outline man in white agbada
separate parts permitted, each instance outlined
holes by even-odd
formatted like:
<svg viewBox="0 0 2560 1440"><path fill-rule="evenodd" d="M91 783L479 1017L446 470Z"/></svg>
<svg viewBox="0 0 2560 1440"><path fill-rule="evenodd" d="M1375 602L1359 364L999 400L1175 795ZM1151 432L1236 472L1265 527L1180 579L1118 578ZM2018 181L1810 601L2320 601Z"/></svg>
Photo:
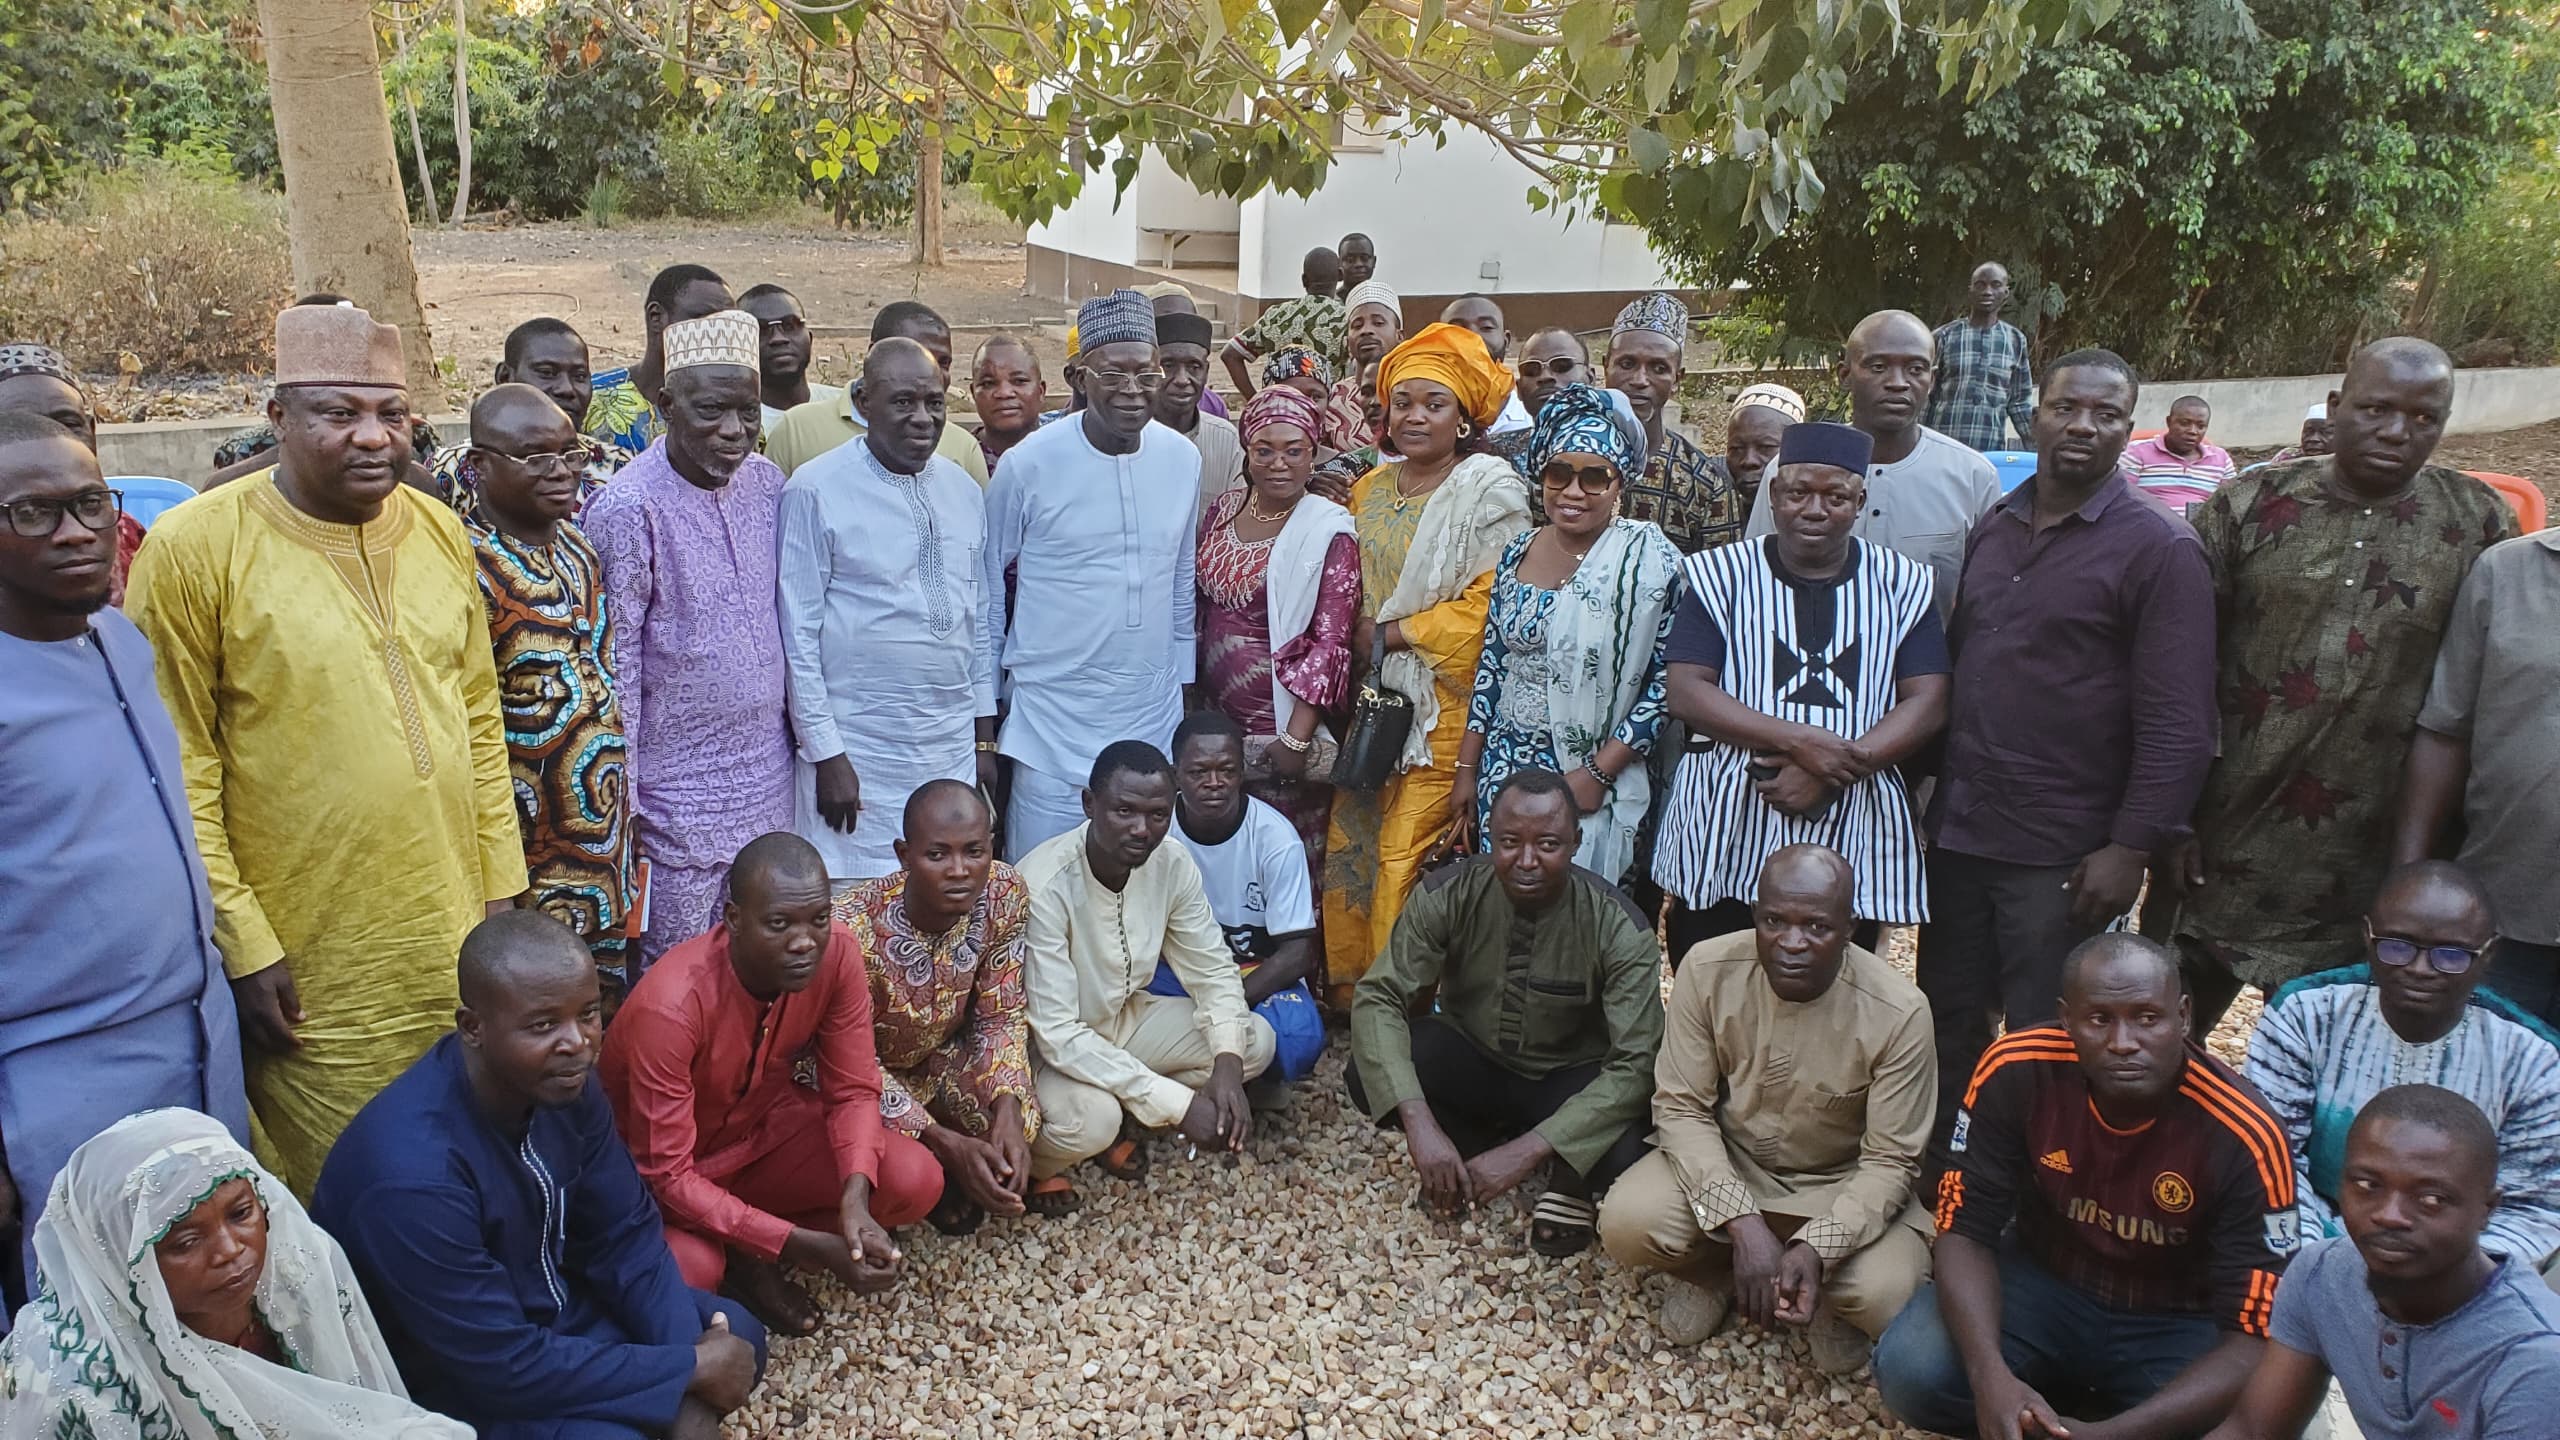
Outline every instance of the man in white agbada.
<svg viewBox="0 0 2560 1440"><path fill-rule="evenodd" d="M223 1440L252 1436L267 1440L470 1440L471 1428L413 1405L340 1246L316 1226L293 1196L214 1120L196 1111L164 1108L129 1117L77 1148L58 1177L33 1239L44 1288L20 1313L0 1356L0 1440Z"/></svg>
<svg viewBox="0 0 2560 1440"><path fill-rule="evenodd" d="M859 438L805 463L790 479L782 498L778 592L797 762L793 829L818 848L836 885L884 876L900 868L893 849L908 796L933 779L992 784L995 700L993 654L983 623L980 554L985 542L985 494L959 466L936 453L945 420L945 394L937 361L914 340L892 336L871 348L852 398L866 429Z"/></svg>
<svg viewBox="0 0 2560 1440"><path fill-rule="evenodd" d="M999 655L1011 708L1002 728L1002 753L1016 761L1006 815L1005 856L1016 862L1043 841L1083 824L1082 786L1103 746L1123 738L1168 747L1196 669L1194 553L1200 482L1200 454L1188 439L1150 418L1154 396L1163 386L1153 305L1135 290L1120 290L1087 302L1079 312L1079 384L1087 403L1074 417L1042 428L1005 453L987 493L988 537L981 566L989 649Z"/></svg>

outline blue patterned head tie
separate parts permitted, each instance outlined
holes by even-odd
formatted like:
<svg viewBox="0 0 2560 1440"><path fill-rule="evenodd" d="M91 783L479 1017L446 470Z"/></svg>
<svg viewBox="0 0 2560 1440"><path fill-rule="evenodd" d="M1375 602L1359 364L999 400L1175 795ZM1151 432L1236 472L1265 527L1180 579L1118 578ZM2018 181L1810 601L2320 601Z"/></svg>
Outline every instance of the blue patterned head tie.
<svg viewBox="0 0 2560 1440"><path fill-rule="evenodd" d="M1305 347L1289 346L1276 351L1264 364L1261 379L1265 386L1281 384L1293 379L1311 378L1328 389L1336 382L1331 368L1324 359Z"/></svg>
<svg viewBox="0 0 2560 1440"><path fill-rule="evenodd" d="M1532 479L1558 454L1578 453L1599 456L1614 465L1623 478L1641 475L1647 461L1646 435L1625 395L1615 390L1574 383L1556 392L1540 410L1528 449Z"/></svg>
<svg viewBox="0 0 2560 1440"><path fill-rule="evenodd" d="M1136 342L1153 346L1158 343L1158 325L1151 299L1134 289L1120 289L1086 301L1079 309L1076 325L1081 354L1113 343Z"/></svg>
<svg viewBox="0 0 2560 1440"><path fill-rule="evenodd" d="M1632 301L1619 312L1612 329L1613 336L1635 331L1648 331L1664 335L1676 340L1685 340L1690 317L1686 306L1674 296L1657 290Z"/></svg>

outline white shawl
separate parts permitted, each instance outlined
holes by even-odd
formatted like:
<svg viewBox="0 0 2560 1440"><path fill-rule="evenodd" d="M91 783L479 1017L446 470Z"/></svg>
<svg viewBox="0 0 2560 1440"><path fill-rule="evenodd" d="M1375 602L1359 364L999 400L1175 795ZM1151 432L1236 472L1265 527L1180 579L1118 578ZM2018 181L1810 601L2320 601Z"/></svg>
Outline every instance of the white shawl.
<svg viewBox="0 0 2560 1440"><path fill-rule="evenodd" d="M7 1440L52 1440L56 1437L302 1440L470 1440L471 1428L412 1404L341 1248L218 1122L192 1110L162 1109L130 1117L79 1147L56 1179L34 1237L41 1285L0 1350L6 1364L0 1433ZM290 1368L196 1334L178 1319L154 1250L155 1243L218 1187L234 1178L250 1179L267 1211L267 1248L255 1308L293 1363Z"/></svg>
<svg viewBox="0 0 2560 1440"><path fill-rule="evenodd" d="M1672 601L1682 557L1656 524L1614 519L1561 590L1546 631L1549 722L1559 764L1569 769L1597 754L1655 677L1662 619ZM1651 782L1645 758L1625 767L1598 811L1584 817L1577 863L1614 883L1632 862L1635 836L1650 802Z"/></svg>
<svg viewBox="0 0 2560 1440"><path fill-rule="evenodd" d="M1373 619L1382 626L1460 597L1476 579L1491 570L1510 541L1529 528L1526 485L1507 460L1481 453L1464 458L1429 496L1395 585ZM1440 715L1431 669L1420 655L1409 649L1387 653L1380 671L1382 682L1412 699L1415 714L1402 757L1404 769L1432 765L1429 739Z"/></svg>
<svg viewBox="0 0 2560 1440"><path fill-rule="evenodd" d="M1324 566L1334 537L1356 533L1352 518L1346 508L1319 495L1303 494L1276 537L1267 560L1266 609L1270 647L1274 655L1305 632L1311 622L1320 592ZM1270 681L1277 733L1286 735L1299 702L1280 680L1276 665ZM1329 730L1319 721L1318 734L1330 736Z"/></svg>

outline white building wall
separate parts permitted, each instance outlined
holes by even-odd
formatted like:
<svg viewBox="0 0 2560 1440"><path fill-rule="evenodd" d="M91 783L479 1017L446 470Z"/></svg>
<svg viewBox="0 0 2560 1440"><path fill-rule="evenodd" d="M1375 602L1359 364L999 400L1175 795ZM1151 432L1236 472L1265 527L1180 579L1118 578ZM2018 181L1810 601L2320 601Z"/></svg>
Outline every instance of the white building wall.
<svg viewBox="0 0 2560 1440"><path fill-rule="evenodd" d="M1308 248L1336 245L1346 232L1364 231L1378 243L1380 278L1403 294L1605 292L1669 287L1674 283L1638 228L1582 217L1568 227L1557 213L1531 211L1526 196L1535 181L1530 172L1485 136L1452 127L1444 149L1428 141L1388 142L1380 152L1338 151L1321 190L1307 199L1264 192L1243 202L1241 292L1259 299L1277 299L1297 295L1301 262ZM1488 261L1499 267L1499 279L1479 274Z"/></svg>
<svg viewBox="0 0 2560 1440"><path fill-rule="evenodd" d="M1077 198L1046 221L1027 228L1026 244L1120 265L1135 265L1139 255L1139 214L1137 205L1124 201L1115 205L1115 184L1107 163L1102 171L1090 176Z"/></svg>

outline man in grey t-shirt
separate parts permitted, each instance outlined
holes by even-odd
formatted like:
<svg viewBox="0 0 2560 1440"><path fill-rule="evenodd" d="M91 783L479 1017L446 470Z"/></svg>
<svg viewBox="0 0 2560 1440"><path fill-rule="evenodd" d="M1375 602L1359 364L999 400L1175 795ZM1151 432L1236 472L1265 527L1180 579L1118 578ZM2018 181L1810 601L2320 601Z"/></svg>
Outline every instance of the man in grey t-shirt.
<svg viewBox="0 0 2560 1440"><path fill-rule="evenodd" d="M1930 566L1936 579L1936 605L1942 622L1951 614L1967 539L1976 523L2002 496L1996 468L1981 454L1920 422L1935 384L1935 341L1921 319L1907 311L1881 311L1867 317L1852 330L1843 350L1841 379L1851 405L1851 424L1874 441L1865 502L1852 534ZM1755 496L1744 535L1755 540L1774 531L1765 482Z"/></svg>
<svg viewBox="0 0 2560 1440"><path fill-rule="evenodd" d="M2275 1298L2269 1344L2234 1413L2206 1440L2290 1440L2311 1419L2334 1373L2364 1440L2545 1440L2560 1429L2560 1299L2524 1261L2484 1252L2478 1242L2498 1197L2496 1140L2485 1116L2465 1098L2433 1085L2404 1085L2380 1091L2359 1113L2348 1137L2339 1204L2349 1236L2316 1243L2292 1260Z"/></svg>

